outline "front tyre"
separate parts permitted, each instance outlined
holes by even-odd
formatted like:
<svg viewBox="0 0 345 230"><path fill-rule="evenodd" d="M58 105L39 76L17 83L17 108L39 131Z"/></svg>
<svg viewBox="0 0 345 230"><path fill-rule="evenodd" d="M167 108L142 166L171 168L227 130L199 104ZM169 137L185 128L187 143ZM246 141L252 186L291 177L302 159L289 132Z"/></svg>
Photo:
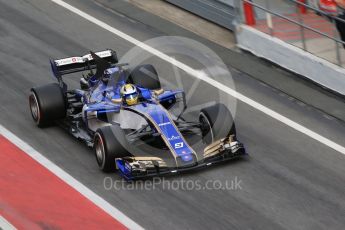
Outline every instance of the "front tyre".
<svg viewBox="0 0 345 230"><path fill-rule="evenodd" d="M94 150L96 158L97 163L100 169L104 172L112 172L116 170L115 161L116 158L122 158L130 155L128 151L128 143L124 133L120 126L116 125L109 126L103 127L97 130L94 137Z"/></svg>
<svg viewBox="0 0 345 230"><path fill-rule="evenodd" d="M226 106L222 104L216 104L205 108L200 111L199 120L201 127L202 135L203 139L206 144L210 144L220 139L227 137L231 135L236 135L236 130L234 121L232 116L230 112Z"/></svg>
<svg viewBox="0 0 345 230"><path fill-rule="evenodd" d="M66 117L66 102L64 94L62 90L58 84L54 83L46 85L40 87L32 88L29 98L29 104L32 117L36 124L40 127L46 126L57 120L62 119Z"/></svg>

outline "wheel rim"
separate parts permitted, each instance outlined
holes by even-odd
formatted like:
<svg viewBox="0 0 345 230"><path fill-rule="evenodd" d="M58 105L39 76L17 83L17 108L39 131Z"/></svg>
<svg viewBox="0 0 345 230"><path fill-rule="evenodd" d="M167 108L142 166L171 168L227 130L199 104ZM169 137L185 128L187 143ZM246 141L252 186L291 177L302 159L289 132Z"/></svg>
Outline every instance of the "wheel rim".
<svg viewBox="0 0 345 230"><path fill-rule="evenodd" d="M105 153L104 144L102 138L98 132L96 135L95 141L96 139L95 144L95 146L96 158L99 165L99 166L103 167L105 157Z"/></svg>
<svg viewBox="0 0 345 230"><path fill-rule="evenodd" d="M36 97L35 93L32 93L29 98L29 101L31 113L33 118L36 123L39 123L40 119L40 110L37 98Z"/></svg>

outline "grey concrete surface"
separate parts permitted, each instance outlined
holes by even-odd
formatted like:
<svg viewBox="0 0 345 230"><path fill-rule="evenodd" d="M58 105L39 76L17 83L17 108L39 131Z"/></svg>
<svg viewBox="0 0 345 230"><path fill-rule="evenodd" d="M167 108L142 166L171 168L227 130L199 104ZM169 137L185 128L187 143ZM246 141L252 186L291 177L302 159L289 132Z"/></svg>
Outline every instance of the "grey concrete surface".
<svg viewBox="0 0 345 230"><path fill-rule="evenodd" d="M234 6L234 1L228 0L196 0L192 1L176 0L164 0L170 3L175 5L206 19L233 31L235 27L234 22L237 16L236 12L236 8Z"/></svg>
<svg viewBox="0 0 345 230"><path fill-rule="evenodd" d="M238 102L236 114L236 121L239 137L246 145L250 154L248 159L233 162L206 170L175 177L166 178L167 181L180 180L198 180L202 183L211 180L229 181L237 177L242 181L242 190L169 190L158 186L153 190L105 189L103 182L104 178L109 177L116 181L120 180L119 176L111 174L103 174L98 170L92 151L57 127L39 129L33 124L29 112L27 98L30 87L54 81L50 72L48 59L84 53L90 50L113 48L117 50L120 57L132 48L132 44L57 6L50 1L36 0L24 1L16 0L10 1L0 0L0 86L1 92L0 123L6 127L84 184L143 226L149 229L319 229L344 229L345 195L344 189L345 177L344 156L275 120L270 118L248 105ZM303 125L345 146L344 134L345 128L344 123L322 112L256 80L231 66L246 66L253 75L271 73L269 65L264 73L254 68L259 62L238 54L237 58L229 51L220 49L199 37L198 40L212 48L228 64L233 76L236 89L246 95ZM118 29L142 41L158 36L175 34L195 37L161 19L140 11L124 1L110 1L118 6L118 11L109 11L91 1L71 0L70 3ZM200 83L189 101L190 107L214 100L220 97L231 99L228 95L220 93L213 87L205 83ZM174 68L158 58L148 60L156 66L165 86L172 84L177 85ZM188 92L192 90L195 79L180 70L183 88ZM77 86L78 78L72 77L65 80L73 86ZM184 62L194 67L199 67L191 60L181 57ZM141 14L133 16L121 13L121 10ZM218 78L218 80L227 85L227 79ZM142 17L147 20L138 21L135 17Z"/></svg>
<svg viewBox="0 0 345 230"><path fill-rule="evenodd" d="M134 5L148 12L156 15L160 17L176 24L181 27L194 33L198 35L214 42L217 44L226 48L235 48L236 45L235 36L233 32L227 29L207 20L200 17L172 4L167 3L166 1L160 0L130 0L129 2Z"/></svg>

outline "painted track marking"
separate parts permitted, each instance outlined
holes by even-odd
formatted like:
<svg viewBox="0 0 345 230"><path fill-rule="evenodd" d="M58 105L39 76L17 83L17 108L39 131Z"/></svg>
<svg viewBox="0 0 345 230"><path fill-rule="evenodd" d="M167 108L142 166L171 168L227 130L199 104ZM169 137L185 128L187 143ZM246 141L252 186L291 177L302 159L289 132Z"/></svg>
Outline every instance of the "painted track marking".
<svg viewBox="0 0 345 230"><path fill-rule="evenodd" d="M0 214L0 229L5 230L16 230L16 228L8 221L2 216Z"/></svg>
<svg viewBox="0 0 345 230"><path fill-rule="evenodd" d="M125 226L130 229L144 229L136 223L101 197L92 191L70 175L41 154L1 125L0 126L0 135L4 136L8 140L20 149L26 154L32 158L41 165L43 166L67 184L73 188L97 206L113 218L121 223Z"/></svg>

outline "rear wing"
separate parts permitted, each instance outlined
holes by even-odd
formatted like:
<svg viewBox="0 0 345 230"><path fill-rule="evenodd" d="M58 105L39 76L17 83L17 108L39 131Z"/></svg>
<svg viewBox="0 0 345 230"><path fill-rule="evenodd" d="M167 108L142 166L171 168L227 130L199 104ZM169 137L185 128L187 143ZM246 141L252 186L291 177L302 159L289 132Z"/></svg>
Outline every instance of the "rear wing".
<svg viewBox="0 0 345 230"><path fill-rule="evenodd" d="M91 53L80 57L71 57L55 60L50 60L51 67L54 74L57 78L59 78L63 75L79 72L87 70L96 69L97 65L96 61L93 57ZM109 63L110 67L118 63L118 60L116 52L110 49L102 51L94 53L98 56L98 57L105 61Z"/></svg>

